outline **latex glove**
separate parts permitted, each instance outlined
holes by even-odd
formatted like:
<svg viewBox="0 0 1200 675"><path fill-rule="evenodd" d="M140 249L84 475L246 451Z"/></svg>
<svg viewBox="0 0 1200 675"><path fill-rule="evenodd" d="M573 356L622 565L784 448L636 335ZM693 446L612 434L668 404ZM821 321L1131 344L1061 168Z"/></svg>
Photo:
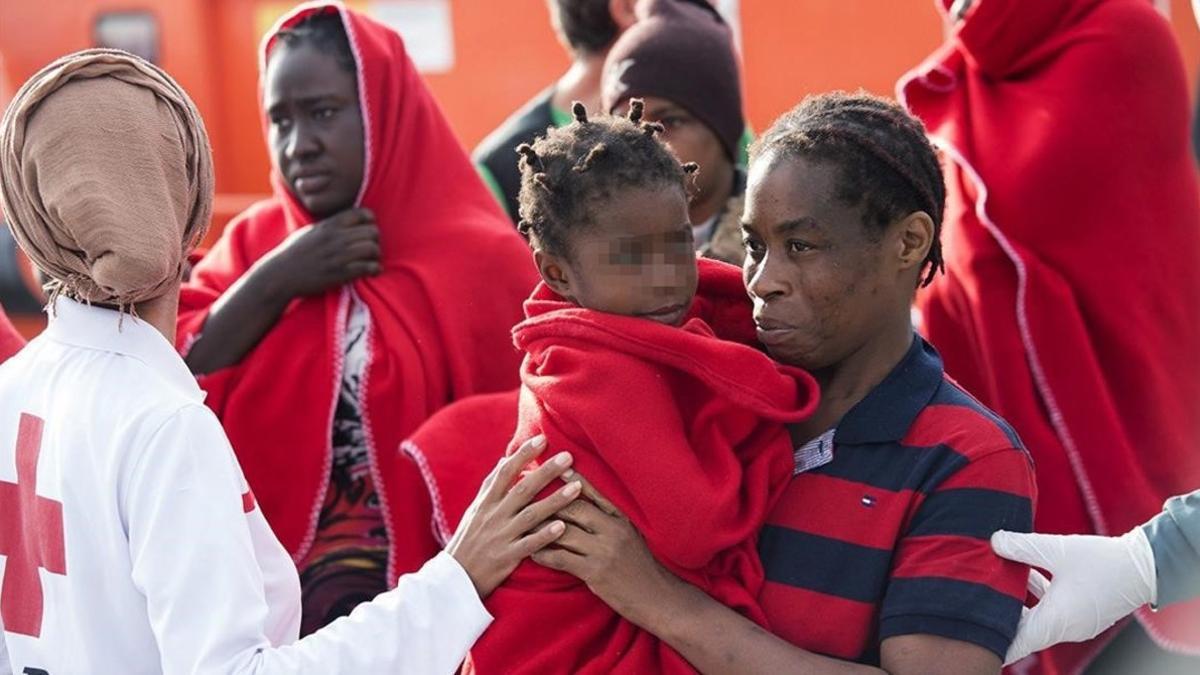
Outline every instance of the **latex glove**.
<svg viewBox="0 0 1200 675"><path fill-rule="evenodd" d="M974 0L954 0L949 9L949 14L954 21L959 21L963 20L973 4L974 4ZM1193 0L1199 2L1200 0Z"/></svg>
<svg viewBox="0 0 1200 675"><path fill-rule="evenodd" d="M1153 552L1143 530L1139 527L1120 537L1068 535L1021 534L1001 531L994 534L991 540L994 551L1002 557L1047 570L1051 576L1051 581L1035 569L1030 572L1028 588L1040 601L1033 609L1024 609L1016 637L1006 656L1005 666L1061 642L1081 642L1095 637L1138 608L1157 600L1157 581Z"/></svg>

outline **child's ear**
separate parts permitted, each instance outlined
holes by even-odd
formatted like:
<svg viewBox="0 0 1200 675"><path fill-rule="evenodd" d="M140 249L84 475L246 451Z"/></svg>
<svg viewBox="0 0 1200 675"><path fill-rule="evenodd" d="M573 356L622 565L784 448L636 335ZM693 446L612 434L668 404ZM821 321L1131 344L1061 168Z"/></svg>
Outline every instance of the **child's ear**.
<svg viewBox="0 0 1200 675"><path fill-rule="evenodd" d="M573 301L572 287L569 268L562 259L540 248L535 248L534 253L535 263L543 280L551 290L566 299Z"/></svg>

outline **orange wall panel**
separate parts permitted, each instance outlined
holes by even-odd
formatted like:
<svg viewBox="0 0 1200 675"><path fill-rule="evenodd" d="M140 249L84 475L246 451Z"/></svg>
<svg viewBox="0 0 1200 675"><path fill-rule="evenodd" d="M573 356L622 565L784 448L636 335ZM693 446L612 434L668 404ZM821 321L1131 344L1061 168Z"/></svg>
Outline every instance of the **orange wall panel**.
<svg viewBox="0 0 1200 675"><path fill-rule="evenodd" d="M7 80L17 87L38 70L63 54L93 46L93 33L96 19L106 12L129 11L148 11L154 15L159 25L161 63L193 97L212 134L221 135L220 117L216 112L219 99L218 75L211 67L211 36L213 32L208 3L191 0L155 0L148 2L131 2L124 0L6 0L0 4L0 50L3 54Z"/></svg>
<svg viewBox="0 0 1200 675"><path fill-rule="evenodd" d="M545 0L452 0L456 61L454 70L448 73L429 75L426 79L467 148L471 149L512 112L559 76L570 64L551 27Z"/></svg>
<svg viewBox="0 0 1200 675"><path fill-rule="evenodd" d="M767 2L743 0L741 6L747 115L755 130L764 129L780 114L795 105L804 95L836 89L855 90L862 88L878 94L891 96L898 77L925 57L942 41L942 22L932 0L889 0L885 2L856 0L806 0L791 2Z"/></svg>

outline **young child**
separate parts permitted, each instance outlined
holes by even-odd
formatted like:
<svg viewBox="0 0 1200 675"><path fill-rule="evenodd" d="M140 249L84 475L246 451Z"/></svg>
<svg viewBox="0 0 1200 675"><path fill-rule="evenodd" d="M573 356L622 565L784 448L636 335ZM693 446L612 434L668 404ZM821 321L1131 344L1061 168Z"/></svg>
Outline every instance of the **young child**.
<svg viewBox="0 0 1200 675"><path fill-rule="evenodd" d="M655 136L662 127L642 121L643 103L634 101L628 118L600 116L590 120L581 103L574 107L575 122L519 149L522 174L520 231L528 238L543 281L525 304L526 320L514 328L514 342L524 354L517 428L509 452L529 437L544 432L552 449L571 449L577 470L635 524L658 559L675 572L760 623L766 622L756 600L764 575L755 550L755 532L792 473L794 463L787 423L806 419L816 404L816 384L806 372L773 363L755 344L751 310L737 267L695 258L684 178L698 168L680 164ZM669 647L619 617L572 576L524 563L487 605L497 620L473 650L468 669L477 672L691 672L691 667ZM570 549L569 527L561 546Z"/></svg>

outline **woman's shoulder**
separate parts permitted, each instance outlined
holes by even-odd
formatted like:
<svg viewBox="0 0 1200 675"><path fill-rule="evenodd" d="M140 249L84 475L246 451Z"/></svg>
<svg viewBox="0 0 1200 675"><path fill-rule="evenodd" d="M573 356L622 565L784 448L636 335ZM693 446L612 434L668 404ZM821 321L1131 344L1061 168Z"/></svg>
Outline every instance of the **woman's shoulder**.
<svg viewBox="0 0 1200 675"><path fill-rule="evenodd" d="M944 375L930 402L914 422L913 427L920 427L918 435L934 437L941 437L941 443L952 448L966 462L974 462L996 453L1012 453L1028 456L1027 451L1015 430L1005 419L985 405L949 377Z"/></svg>

